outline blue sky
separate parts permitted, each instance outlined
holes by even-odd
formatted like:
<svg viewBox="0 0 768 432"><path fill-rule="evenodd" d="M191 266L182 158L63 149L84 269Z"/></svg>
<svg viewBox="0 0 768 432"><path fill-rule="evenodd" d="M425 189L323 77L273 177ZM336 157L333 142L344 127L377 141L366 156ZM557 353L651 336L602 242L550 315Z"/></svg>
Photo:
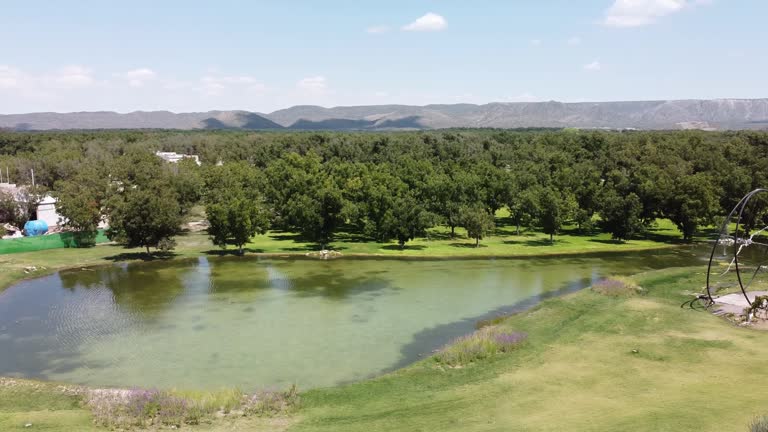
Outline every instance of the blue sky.
<svg viewBox="0 0 768 432"><path fill-rule="evenodd" d="M383 104L475 103L554 100L581 101L768 97L768 25L768 2L761 0L553 0L461 1L457 0L301 1L250 1L134 0L129 2L2 0L0 16L0 113L48 111L137 110L205 111L215 109L239 109L267 112L297 104L338 105Z"/></svg>

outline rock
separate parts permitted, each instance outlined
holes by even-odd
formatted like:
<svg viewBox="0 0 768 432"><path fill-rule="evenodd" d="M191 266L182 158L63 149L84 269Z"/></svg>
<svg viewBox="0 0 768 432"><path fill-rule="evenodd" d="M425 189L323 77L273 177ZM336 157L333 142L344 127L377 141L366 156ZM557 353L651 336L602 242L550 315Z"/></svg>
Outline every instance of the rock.
<svg viewBox="0 0 768 432"><path fill-rule="evenodd" d="M27 423L23 426L26 428L29 428L33 426L33 424L31 423Z"/></svg>
<svg viewBox="0 0 768 432"><path fill-rule="evenodd" d="M639 350L637 349L633 349L630 351L634 354L638 354L639 352Z"/></svg>

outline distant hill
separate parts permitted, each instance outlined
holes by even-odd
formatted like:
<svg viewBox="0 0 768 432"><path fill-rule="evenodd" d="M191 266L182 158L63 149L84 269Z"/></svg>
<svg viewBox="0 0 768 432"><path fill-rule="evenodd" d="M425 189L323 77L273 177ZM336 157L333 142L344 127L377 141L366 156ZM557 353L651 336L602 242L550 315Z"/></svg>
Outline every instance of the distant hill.
<svg viewBox="0 0 768 432"><path fill-rule="evenodd" d="M174 113L167 111L137 111L124 114L113 112L35 113L25 114L0 115L0 128L7 128L15 130L55 130L78 129L220 129L241 129L245 130L282 129L282 126L258 114L244 111L213 111L201 113Z"/></svg>
<svg viewBox="0 0 768 432"><path fill-rule="evenodd" d="M294 130L402 130L451 128L458 127L481 128L562 127L623 129L627 128L648 129L768 129L768 99L717 99L713 100L685 100L570 103L550 102L429 105L424 106L390 105L356 106L327 108L316 106L296 106L266 114L238 111L213 111L201 113L172 113L167 111L137 112L122 114L111 112L41 113L0 115L0 128L16 130L93 129L218 129L263 130L285 129Z"/></svg>

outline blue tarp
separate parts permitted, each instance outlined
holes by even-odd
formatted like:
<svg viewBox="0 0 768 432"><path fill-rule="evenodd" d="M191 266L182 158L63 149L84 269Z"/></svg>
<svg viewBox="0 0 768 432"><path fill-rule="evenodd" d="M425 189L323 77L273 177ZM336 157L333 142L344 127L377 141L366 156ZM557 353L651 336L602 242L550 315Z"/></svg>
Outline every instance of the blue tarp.
<svg viewBox="0 0 768 432"><path fill-rule="evenodd" d="M26 222L24 226L24 230L27 236L36 236L44 234L48 231L48 226L46 222L42 220L31 220Z"/></svg>

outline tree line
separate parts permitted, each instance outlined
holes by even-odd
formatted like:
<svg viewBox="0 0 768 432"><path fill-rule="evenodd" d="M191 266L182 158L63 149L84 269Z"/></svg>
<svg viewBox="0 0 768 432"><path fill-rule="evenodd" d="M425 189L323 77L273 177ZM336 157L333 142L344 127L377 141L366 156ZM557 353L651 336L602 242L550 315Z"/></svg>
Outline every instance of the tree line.
<svg viewBox="0 0 768 432"><path fill-rule="evenodd" d="M725 215L748 190L768 184L768 132L665 131L658 132L450 130L444 131L383 133L106 131L92 132L0 133L0 167L15 183L30 184L33 168L36 182L35 194L51 193L58 198L58 210L72 230L92 233L103 219L109 220L108 237L129 246L172 248L183 218L197 203L205 206L212 243L221 246L234 245L241 250L253 236L275 229L295 232L325 248L341 228L376 242L396 241L402 247L435 225L444 225L453 233L460 226L477 242L494 230L496 212L505 208L518 233L536 228L554 238L568 223L585 233L606 231L619 241L645 235L659 217L672 220L685 240L691 240L698 229ZM170 165L154 155L155 150L199 155L203 163L200 167L190 160ZM0 196L0 222L23 219L5 197Z"/></svg>

